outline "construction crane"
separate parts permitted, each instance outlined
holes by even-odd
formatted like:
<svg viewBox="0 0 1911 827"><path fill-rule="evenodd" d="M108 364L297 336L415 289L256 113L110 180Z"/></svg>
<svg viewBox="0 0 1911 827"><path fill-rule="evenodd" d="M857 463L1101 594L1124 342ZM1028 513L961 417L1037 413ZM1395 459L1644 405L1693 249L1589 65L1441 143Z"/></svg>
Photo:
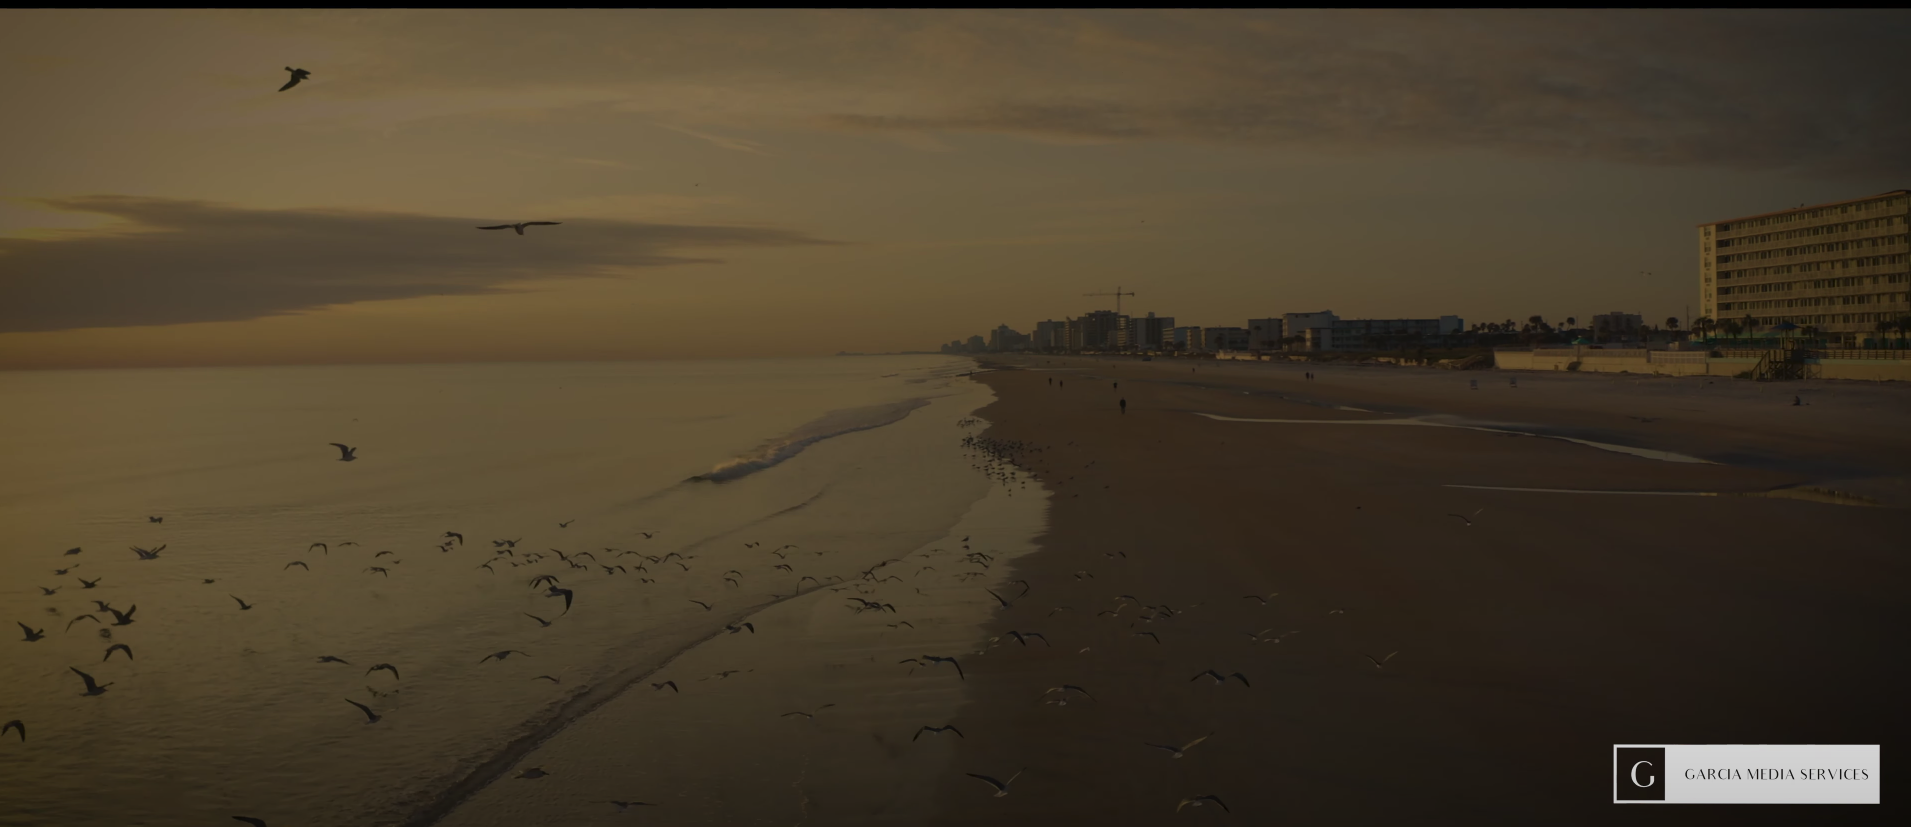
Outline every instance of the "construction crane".
<svg viewBox="0 0 1911 827"><path fill-rule="evenodd" d="M1123 293L1119 285L1116 291L1109 293L1095 293L1083 294L1086 296L1108 296L1113 295L1116 299L1116 314L1120 315L1121 296L1132 296L1137 295L1133 292Z"/></svg>

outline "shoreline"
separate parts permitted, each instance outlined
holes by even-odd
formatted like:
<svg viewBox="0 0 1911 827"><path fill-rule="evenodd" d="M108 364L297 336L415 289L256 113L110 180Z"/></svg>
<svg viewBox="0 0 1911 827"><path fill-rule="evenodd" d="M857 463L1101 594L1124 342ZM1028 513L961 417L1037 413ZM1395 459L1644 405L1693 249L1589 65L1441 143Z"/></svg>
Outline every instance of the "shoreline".
<svg viewBox="0 0 1911 827"><path fill-rule="evenodd" d="M1317 368L1311 385L1295 370L1192 377L1103 359L987 359L976 374L998 397L981 411L991 437L1047 447L1024 455L1051 493L1048 530L1011 575L1033 585L1026 603L999 612L988 633L1042 631L1054 649L1000 645L972 665L956 766L939 786L937 824L1158 823L1190 796L1219 795L1237 821L1343 823L1476 820L1486 814L1582 825L1610 822L1610 745L1621 743L1881 743L1896 732L1881 724L1910 685L1876 658L1906 614L1896 590L1909 571L1890 551L1909 523L1902 508L1847 508L1799 499L1736 497L1586 497L1444 487L1452 484L1757 492L1811 481L1799 471L1830 465L1890 488L1907 438L1858 432L1877 412L1819 406L1846 428L1819 463L1787 461L1822 444L1814 428L1751 410L1709 431L1688 420L1620 425L1618 412L1650 401L1610 394L1604 400L1481 398L1360 384ZM1191 414L1303 419L1374 417L1280 398L1279 392L1430 408L1461 402L1467 416L1614 431L1732 460L1752 440L1772 442L1753 464L1672 464L1563 442L1433 428L1328 429L1208 420ZM1684 809L1682 823L1772 823L1794 820L1784 809ZM959 773L1008 774L1027 767L1005 799ZM1095 700L1043 705L1043 690L1067 683L1087 688ZM1145 744L1180 744L1213 733L1179 760ZM1189 680L1208 668L1252 682Z"/></svg>

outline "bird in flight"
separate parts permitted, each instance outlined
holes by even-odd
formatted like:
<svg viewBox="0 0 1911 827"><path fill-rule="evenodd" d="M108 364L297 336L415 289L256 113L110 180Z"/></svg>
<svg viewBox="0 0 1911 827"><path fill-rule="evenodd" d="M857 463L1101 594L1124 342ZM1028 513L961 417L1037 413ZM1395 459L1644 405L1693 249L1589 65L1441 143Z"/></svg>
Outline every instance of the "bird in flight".
<svg viewBox="0 0 1911 827"><path fill-rule="evenodd" d="M133 652L127 644L119 643L111 646L107 649L103 658L102 663L110 659L112 653L117 650L125 652L127 658L130 660L134 659Z"/></svg>
<svg viewBox="0 0 1911 827"><path fill-rule="evenodd" d="M652 683L653 691L658 691L667 686L672 689L673 693L681 693L674 680L668 680L660 683Z"/></svg>
<svg viewBox="0 0 1911 827"><path fill-rule="evenodd" d="M712 610L712 605L695 599L690 599L689 601L700 606L707 611Z"/></svg>
<svg viewBox="0 0 1911 827"><path fill-rule="evenodd" d="M76 555L82 552L82 547L75 547L64 552L64 556L69 556Z"/></svg>
<svg viewBox="0 0 1911 827"><path fill-rule="evenodd" d="M46 588L48 587L40 587L41 590L44 596L54 596L60 587Z"/></svg>
<svg viewBox="0 0 1911 827"><path fill-rule="evenodd" d="M1377 670L1382 668L1384 664L1389 661L1395 655L1399 653L1397 651L1377 660L1371 656L1363 654L1368 660L1374 664Z"/></svg>
<svg viewBox="0 0 1911 827"><path fill-rule="evenodd" d="M1040 632L1028 632L1008 631L1007 636L1011 637L1023 646L1027 647L1026 638L1035 638L1039 639L1047 646L1052 646Z"/></svg>
<svg viewBox="0 0 1911 827"><path fill-rule="evenodd" d="M363 571L368 573L373 572L379 573L388 578L389 576L389 570L383 567L369 567Z"/></svg>
<svg viewBox="0 0 1911 827"><path fill-rule="evenodd" d="M524 235L524 228L528 226L553 225L557 225L562 222L534 221L480 227L477 229L487 230L514 229L518 235Z"/></svg>
<svg viewBox="0 0 1911 827"><path fill-rule="evenodd" d="M546 593L546 597L562 597L565 601L565 614L571 607L574 595L573 590L551 586Z"/></svg>
<svg viewBox="0 0 1911 827"><path fill-rule="evenodd" d="M285 566L284 569L288 569L294 566L298 566L305 569L309 572L310 570L308 565L301 561L292 561Z"/></svg>
<svg viewBox="0 0 1911 827"><path fill-rule="evenodd" d="M259 818L244 816L231 816L235 820L259 827L268 827L267 822Z"/></svg>
<svg viewBox="0 0 1911 827"><path fill-rule="evenodd" d="M366 674L368 675L373 672L381 670L388 671L393 675L395 680L401 679L399 672L394 666L388 663L380 663L368 669ZM325 660L321 657L321 661ZM342 663L344 661L337 661Z"/></svg>
<svg viewBox="0 0 1911 827"><path fill-rule="evenodd" d="M242 610L249 610L253 606L240 599L235 596L228 595L237 602Z"/></svg>
<svg viewBox="0 0 1911 827"><path fill-rule="evenodd" d="M149 523L159 523L163 522L164 517L160 516L148 516Z"/></svg>
<svg viewBox="0 0 1911 827"><path fill-rule="evenodd" d="M551 621L546 620L540 617L527 613L523 613L528 617L539 622L541 627L547 627L551 625Z"/></svg>
<svg viewBox="0 0 1911 827"><path fill-rule="evenodd" d="M1239 672L1229 674L1224 676L1213 669L1208 669L1192 677L1191 682L1205 676L1213 678L1215 685L1221 685L1228 678L1234 678L1239 680L1246 686L1252 688L1245 675Z"/></svg>
<svg viewBox="0 0 1911 827"><path fill-rule="evenodd" d="M464 543L464 537L461 533L448 531L444 533L443 537L447 539L455 538L461 547Z"/></svg>
<svg viewBox="0 0 1911 827"><path fill-rule="evenodd" d="M289 67L284 67L290 74L290 80L278 91L283 92L295 86L310 75L310 71Z"/></svg>
<svg viewBox="0 0 1911 827"><path fill-rule="evenodd" d="M316 662L323 663L337 663L346 665L350 665L349 662L334 656L326 655L317 657Z"/></svg>
<svg viewBox="0 0 1911 827"><path fill-rule="evenodd" d="M994 797L1006 797L1009 793L1009 785L1024 772L1025 768L1013 775L1006 781L1001 781L988 776L972 773L965 773L970 777L978 779L988 784L996 790Z"/></svg>
<svg viewBox="0 0 1911 827"><path fill-rule="evenodd" d="M340 461L350 462L356 459L355 453L357 449L340 443L330 443L333 447L337 447L341 452L341 456Z"/></svg>
<svg viewBox="0 0 1911 827"><path fill-rule="evenodd" d="M1206 803L1212 803L1221 807L1224 812L1232 812L1217 796L1211 795L1204 795L1182 800L1177 807L1177 812L1188 806L1200 806Z"/></svg>
<svg viewBox="0 0 1911 827"><path fill-rule="evenodd" d="M526 770L519 775L518 778L531 779L536 780L550 774L538 767L534 767Z"/></svg>
<svg viewBox="0 0 1911 827"><path fill-rule="evenodd" d="M90 619L97 623L100 622L95 615L89 613L76 616L70 620L67 629L69 631L73 625L81 620Z"/></svg>
<svg viewBox="0 0 1911 827"><path fill-rule="evenodd" d="M108 608L107 611L115 616L116 620L112 625L117 626L125 626L133 623L133 615L137 609L136 604L123 613L115 609Z"/></svg>
<svg viewBox="0 0 1911 827"><path fill-rule="evenodd" d="M26 730L23 721L17 719L6 722L4 725L0 725L0 736L4 736L9 731L17 731L20 740L24 742L26 735Z"/></svg>
<svg viewBox="0 0 1911 827"><path fill-rule="evenodd" d="M547 680L555 684L561 683L559 679L555 677L547 675L541 675L530 679L533 680Z"/></svg>
<svg viewBox="0 0 1911 827"><path fill-rule="evenodd" d="M44 629L36 630L21 622L18 624L25 633L24 642L32 642L40 640L44 638Z"/></svg>
<svg viewBox="0 0 1911 827"><path fill-rule="evenodd" d="M924 655L920 657L925 664L930 664L947 663L955 667L958 673L959 679L966 680L964 673L960 664L955 657L942 657L936 656Z"/></svg>
<svg viewBox="0 0 1911 827"><path fill-rule="evenodd" d="M360 709L368 718L367 724L377 723L382 718L367 706L361 703L352 700L348 698L347 702Z"/></svg>
<svg viewBox="0 0 1911 827"><path fill-rule="evenodd" d="M1172 758L1178 759L1183 757L1186 751L1201 743L1212 736L1212 732L1179 747L1150 743L1145 743L1145 746L1164 750L1170 752Z"/></svg>
<svg viewBox="0 0 1911 827"><path fill-rule="evenodd" d="M795 711L783 714L779 717L803 716L807 719L813 720L816 713L828 708L833 707L834 703L821 705L812 712Z"/></svg>
<svg viewBox="0 0 1911 827"><path fill-rule="evenodd" d="M617 807L618 812L623 812L634 806L660 806L652 803L637 801L623 801L613 800L608 802Z"/></svg>
<svg viewBox="0 0 1911 827"><path fill-rule="evenodd" d="M1244 595L1242 599L1250 599L1255 600L1260 604L1264 606L1268 604L1269 600L1274 596L1278 596L1278 592L1271 593L1264 597L1259 595Z"/></svg>
<svg viewBox="0 0 1911 827"><path fill-rule="evenodd" d="M112 686L111 682L103 685L96 683L93 677L73 667L69 667L71 671L80 676L84 682L86 690L82 695L89 696L96 696L104 693L107 686Z"/></svg>
<svg viewBox="0 0 1911 827"><path fill-rule="evenodd" d="M518 650L503 650L486 656L485 658L481 659L480 663L486 662L494 658L502 661L512 654L517 654L527 657L529 655Z"/></svg>
<svg viewBox="0 0 1911 827"><path fill-rule="evenodd" d="M1244 633L1256 644L1263 642L1271 642L1280 643L1283 638L1292 634L1297 633L1297 631L1290 631L1277 636L1268 637L1267 634L1273 631L1273 628L1265 629L1258 633Z"/></svg>
<svg viewBox="0 0 1911 827"><path fill-rule="evenodd" d="M746 629L753 635L755 632L754 625L747 621L742 623L729 625L725 627L731 634L736 634Z"/></svg>
<svg viewBox="0 0 1911 827"><path fill-rule="evenodd" d="M572 520L564 522L558 523L558 527L561 529L566 528L575 521L574 517Z"/></svg>
<svg viewBox="0 0 1911 827"><path fill-rule="evenodd" d="M139 547L131 547L141 560L148 560L157 559L159 553L165 549L166 545L162 544L156 548L149 550Z"/></svg>
<svg viewBox="0 0 1911 827"><path fill-rule="evenodd" d="M912 741L919 739L924 732L934 733L953 732L960 737L967 738L957 728L952 725L947 725L938 727L925 725L920 728L912 739Z"/></svg>
<svg viewBox="0 0 1911 827"><path fill-rule="evenodd" d="M1158 645L1161 642L1157 634L1150 631L1142 631L1140 632L1136 632L1131 635L1136 637L1145 636L1152 638Z"/></svg>

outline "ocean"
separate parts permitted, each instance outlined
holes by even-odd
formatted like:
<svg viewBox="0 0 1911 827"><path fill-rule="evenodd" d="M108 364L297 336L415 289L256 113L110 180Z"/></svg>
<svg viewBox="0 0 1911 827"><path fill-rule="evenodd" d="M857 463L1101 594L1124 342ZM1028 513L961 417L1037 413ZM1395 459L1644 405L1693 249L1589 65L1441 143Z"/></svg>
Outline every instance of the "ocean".
<svg viewBox="0 0 1911 827"><path fill-rule="evenodd" d="M910 356L734 361L103 370L0 373L7 476L0 478L0 616L13 636L0 645L0 721L23 720L28 736L0 738L0 825L206 825L245 815L305 826L432 823L495 781L541 742L579 721L685 651L768 607L939 541L997 486L959 445L981 426L970 415L992 398L959 357ZM89 697L75 668L107 688ZM356 460L342 463L334 442L355 447ZM164 548L151 560L130 550Z"/></svg>

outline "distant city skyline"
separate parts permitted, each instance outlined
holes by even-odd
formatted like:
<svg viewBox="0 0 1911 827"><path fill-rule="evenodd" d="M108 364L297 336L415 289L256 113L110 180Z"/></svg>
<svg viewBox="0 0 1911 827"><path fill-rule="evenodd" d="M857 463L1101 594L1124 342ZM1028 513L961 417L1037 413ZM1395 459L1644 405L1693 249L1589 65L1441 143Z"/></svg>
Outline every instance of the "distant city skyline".
<svg viewBox="0 0 1911 827"><path fill-rule="evenodd" d="M0 90L10 146L0 170L0 368L740 357L902 351L1084 313L1087 292L1132 291L1121 307L1199 323L1331 308L1343 318L1560 318L1621 310L1657 321L1700 313L1694 229L1708 222L1890 192L1911 178L1897 53L1911 16L1899 11L808 11L0 10L0 68L17 81ZM529 221L561 222L519 234L474 228ZM288 90L286 65L311 72Z"/></svg>

